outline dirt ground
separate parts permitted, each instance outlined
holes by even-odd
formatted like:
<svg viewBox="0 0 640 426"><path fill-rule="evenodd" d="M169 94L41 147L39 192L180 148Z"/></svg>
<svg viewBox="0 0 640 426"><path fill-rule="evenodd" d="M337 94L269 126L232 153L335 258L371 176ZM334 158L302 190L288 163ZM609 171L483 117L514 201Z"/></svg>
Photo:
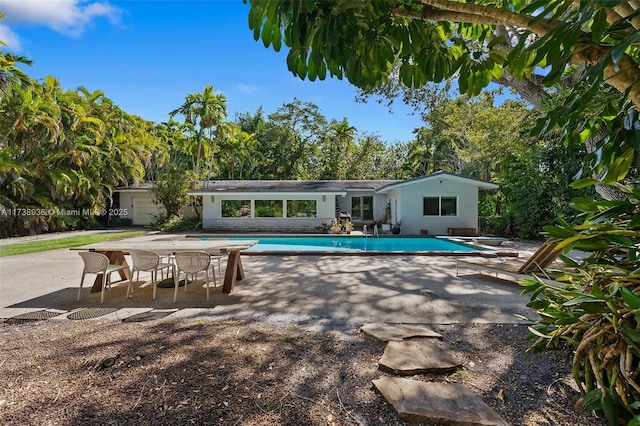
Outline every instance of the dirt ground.
<svg viewBox="0 0 640 426"><path fill-rule="evenodd" d="M304 323L276 324L267 322L166 319L134 323L104 320L3 322L0 328L0 425L164 425L187 424L244 425L398 425L405 424L370 382L387 374L377 368L386 344L355 329L348 332L327 329L310 331ZM462 383L513 425L606 425L605 421L574 407L579 397L572 380L567 355L558 353L528 354L527 326L507 324L456 324L431 326L445 337L439 344L462 362L464 369L443 376L421 375L411 377L417 380Z"/></svg>

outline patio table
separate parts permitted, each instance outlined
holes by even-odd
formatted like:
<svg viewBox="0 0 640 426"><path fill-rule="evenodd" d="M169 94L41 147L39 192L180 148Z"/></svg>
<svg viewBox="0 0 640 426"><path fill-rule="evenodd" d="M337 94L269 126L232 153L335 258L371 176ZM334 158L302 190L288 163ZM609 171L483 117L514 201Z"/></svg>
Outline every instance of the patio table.
<svg viewBox="0 0 640 426"><path fill-rule="evenodd" d="M255 240L245 240L239 241L216 239L206 240L186 239L177 241L169 240L141 241L131 241L121 240L96 243L70 248L72 250L86 250L99 252L105 254L112 264L127 265L126 255L131 250L148 250L157 252L174 254L181 251L204 251L215 255L220 251L228 252L228 258L222 292L227 294L231 292L236 281L244 279L244 273L240 256L240 250L246 250L259 242ZM100 292L102 283L97 276L93 286L91 292ZM128 279L127 270L119 271L121 279Z"/></svg>

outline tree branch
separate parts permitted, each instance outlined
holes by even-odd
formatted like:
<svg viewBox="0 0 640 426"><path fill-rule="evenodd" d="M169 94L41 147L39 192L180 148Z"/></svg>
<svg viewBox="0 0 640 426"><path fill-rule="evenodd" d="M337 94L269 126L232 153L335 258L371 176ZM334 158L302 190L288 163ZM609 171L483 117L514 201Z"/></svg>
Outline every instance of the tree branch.
<svg viewBox="0 0 640 426"><path fill-rule="evenodd" d="M627 18L635 12L634 8L631 4L631 2L627 3L621 2L613 8L622 18L628 20L634 28L636 30L640 30L640 16L636 16L630 19Z"/></svg>
<svg viewBox="0 0 640 426"><path fill-rule="evenodd" d="M535 17L523 15L504 9L500 9L490 6L454 2L449 0L421 0L421 3L427 6L431 6L427 12L425 18L431 18L435 20L474 23L480 23L492 25L518 26L526 28L540 36L543 36L553 29L553 26L543 19L531 24L531 20Z"/></svg>
<svg viewBox="0 0 640 426"><path fill-rule="evenodd" d="M479 23L494 25L516 25L528 29L540 36L546 34L554 28L547 22L543 20L531 24L532 17L497 8L472 4L455 2L448 0L421 0L422 4L428 7L423 14L424 19L442 20L458 22ZM626 93L636 108L640 110L640 70L634 60L625 54L621 59L617 69L613 64L608 64L604 71L605 81L622 93ZM604 59L612 48L607 46L592 46L578 45L574 50L572 57L572 62L594 64ZM628 9L634 9L632 5L628 4Z"/></svg>
<svg viewBox="0 0 640 426"><path fill-rule="evenodd" d="M605 82L615 88L622 93L628 93L628 99L631 100L637 110L640 110L640 69L634 60L629 55L624 54L619 61L617 69L613 63L609 63L603 71ZM593 65L604 59L609 53L611 48L607 46L581 46L581 49L575 49L571 58L572 62L581 62Z"/></svg>

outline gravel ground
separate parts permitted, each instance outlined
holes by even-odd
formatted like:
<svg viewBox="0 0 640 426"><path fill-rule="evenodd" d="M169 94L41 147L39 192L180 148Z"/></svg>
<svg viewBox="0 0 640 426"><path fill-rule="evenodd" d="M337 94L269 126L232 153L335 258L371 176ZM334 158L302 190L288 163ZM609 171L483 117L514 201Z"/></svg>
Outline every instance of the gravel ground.
<svg viewBox="0 0 640 426"><path fill-rule="evenodd" d="M223 321L167 318L133 324L110 320L58 321L30 321L18 325L6 319L0 326L0 374L4 383L0 388L0 424L7 425L163 425L186 424L258 425L398 425L405 424L370 382L387 374L377 368L386 344L355 329L318 331L305 324L278 324L262 321ZM438 344L462 362L463 369L444 375L416 375L412 379L462 383L513 425L606 425L604 420L574 408L579 396L573 383L566 353L528 354L527 327L521 324L454 324L431 326L445 337Z"/></svg>

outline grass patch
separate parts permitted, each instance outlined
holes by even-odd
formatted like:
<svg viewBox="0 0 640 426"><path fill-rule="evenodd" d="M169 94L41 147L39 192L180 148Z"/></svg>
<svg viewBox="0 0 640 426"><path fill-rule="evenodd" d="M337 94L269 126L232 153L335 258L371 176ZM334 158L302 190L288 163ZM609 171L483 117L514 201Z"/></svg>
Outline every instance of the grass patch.
<svg viewBox="0 0 640 426"><path fill-rule="evenodd" d="M0 246L0 257L31 253L56 249L74 247L98 242L114 240L146 234L146 231L131 231L129 232L112 233L62 238L4 245Z"/></svg>

